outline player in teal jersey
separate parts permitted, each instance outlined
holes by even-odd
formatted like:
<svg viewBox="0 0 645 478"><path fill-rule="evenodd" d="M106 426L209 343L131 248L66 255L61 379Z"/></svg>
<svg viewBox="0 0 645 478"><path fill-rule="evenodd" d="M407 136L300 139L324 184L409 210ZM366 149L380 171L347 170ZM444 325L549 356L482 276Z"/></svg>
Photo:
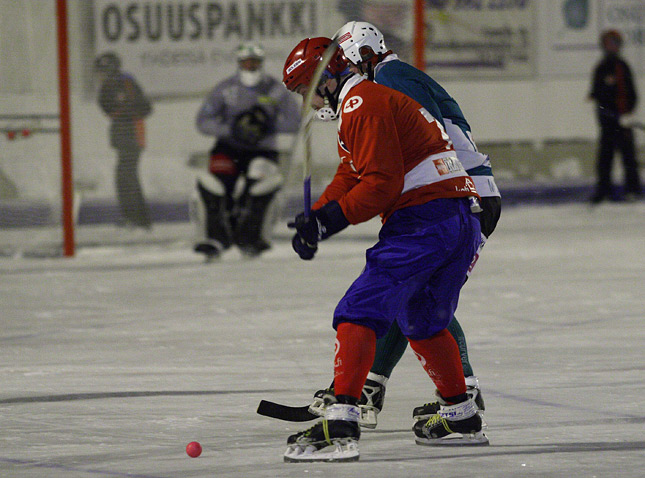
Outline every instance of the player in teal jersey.
<svg viewBox="0 0 645 478"><path fill-rule="evenodd" d="M387 48L382 34L372 23L352 21L344 25L335 35L345 56L351 63L353 70L371 80L404 93L424 106L444 127L456 151L458 158L474 182L481 199L481 212L479 216L482 233L482 244L473 261L469 275L485 242L495 228L501 212L501 196L494 179L489 156L479 152L473 139L469 124L456 100L437 82L425 73L399 59L397 55ZM386 382L405 351L408 343L395 322L388 333L377 342L375 360L367 379L361 399L361 425L370 428L376 427L378 414L383 406ZM469 393L474 397L481 411L485 408L478 382L470 363L465 335L457 319L453 318L448 328L458 344ZM435 401L414 409L414 419L421 420L435 413L438 405ZM322 413L327 390L319 390L315 395L310 411L317 414Z"/></svg>

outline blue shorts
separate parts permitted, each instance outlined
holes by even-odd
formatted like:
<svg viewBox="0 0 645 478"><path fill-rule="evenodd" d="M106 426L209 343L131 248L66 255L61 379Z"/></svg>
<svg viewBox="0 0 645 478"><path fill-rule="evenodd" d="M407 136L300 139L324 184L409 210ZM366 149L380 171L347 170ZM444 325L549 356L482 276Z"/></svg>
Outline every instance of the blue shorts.
<svg viewBox="0 0 645 478"><path fill-rule="evenodd" d="M366 266L361 274L350 287L335 309L333 324L335 329L340 323L348 322L366 326L374 330L379 338L388 331L392 322L396 319L404 336L417 340L428 338L446 328L452 318L457 307L460 290L464 283L468 269L480 242L480 225L465 199L440 199L398 210L386 221L379 234L379 241L366 252Z"/></svg>

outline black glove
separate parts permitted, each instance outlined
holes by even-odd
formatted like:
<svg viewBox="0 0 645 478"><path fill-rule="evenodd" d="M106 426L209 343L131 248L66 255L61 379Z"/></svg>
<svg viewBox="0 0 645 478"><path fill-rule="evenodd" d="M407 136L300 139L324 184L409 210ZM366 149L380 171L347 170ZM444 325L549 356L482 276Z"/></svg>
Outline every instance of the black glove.
<svg viewBox="0 0 645 478"><path fill-rule="evenodd" d="M292 247L302 260L312 260L318 248L317 245L318 241L323 240L347 227L349 223L337 201L331 201L320 209L311 211L309 217L305 217L304 213L300 213L292 222L288 223L288 227L293 228L297 231L292 240Z"/></svg>
<svg viewBox="0 0 645 478"><path fill-rule="evenodd" d="M294 250L299 256L302 260L311 260L314 256L318 249L317 241L313 243L309 243L297 232L292 239L292 246Z"/></svg>
<svg viewBox="0 0 645 478"><path fill-rule="evenodd" d="M253 146L257 145L263 138L267 136L269 129L269 116L260 106L255 106L247 111L240 113L235 119L232 126L231 135L237 140L248 145Z"/></svg>

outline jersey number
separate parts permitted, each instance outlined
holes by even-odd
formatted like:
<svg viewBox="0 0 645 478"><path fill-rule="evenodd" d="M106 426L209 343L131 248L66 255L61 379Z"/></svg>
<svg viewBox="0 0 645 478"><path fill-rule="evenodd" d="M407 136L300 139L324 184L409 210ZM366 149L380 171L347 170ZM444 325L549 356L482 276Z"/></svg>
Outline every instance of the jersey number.
<svg viewBox="0 0 645 478"><path fill-rule="evenodd" d="M446 132L442 124L437 121L436 118L431 115L426 109L422 107L418 110L424 118L431 124L435 124L441 132L442 139L448 143L447 150L452 149L452 142L450 138Z"/></svg>

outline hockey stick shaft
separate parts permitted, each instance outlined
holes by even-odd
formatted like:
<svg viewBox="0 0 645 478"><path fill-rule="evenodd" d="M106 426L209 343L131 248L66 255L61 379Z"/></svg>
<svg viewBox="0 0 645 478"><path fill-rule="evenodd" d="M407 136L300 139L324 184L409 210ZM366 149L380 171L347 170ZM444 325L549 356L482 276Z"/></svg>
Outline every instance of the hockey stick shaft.
<svg viewBox="0 0 645 478"><path fill-rule="evenodd" d="M313 116L310 115L310 117L305 126L304 149L304 177L303 181L304 205L304 214L308 219L311 209L311 161L312 163L311 154L312 156L311 147L311 129Z"/></svg>
<svg viewBox="0 0 645 478"><path fill-rule="evenodd" d="M315 69L303 99L302 110L302 117L299 135L298 136L303 138L304 144L303 185L304 201L304 211L305 217L309 217L311 206L311 179L312 161L311 138L311 129L314 115L312 109L313 102L319 83L326 68L330 62L338 47L338 43L335 37L331 43L325 50L320 61Z"/></svg>

